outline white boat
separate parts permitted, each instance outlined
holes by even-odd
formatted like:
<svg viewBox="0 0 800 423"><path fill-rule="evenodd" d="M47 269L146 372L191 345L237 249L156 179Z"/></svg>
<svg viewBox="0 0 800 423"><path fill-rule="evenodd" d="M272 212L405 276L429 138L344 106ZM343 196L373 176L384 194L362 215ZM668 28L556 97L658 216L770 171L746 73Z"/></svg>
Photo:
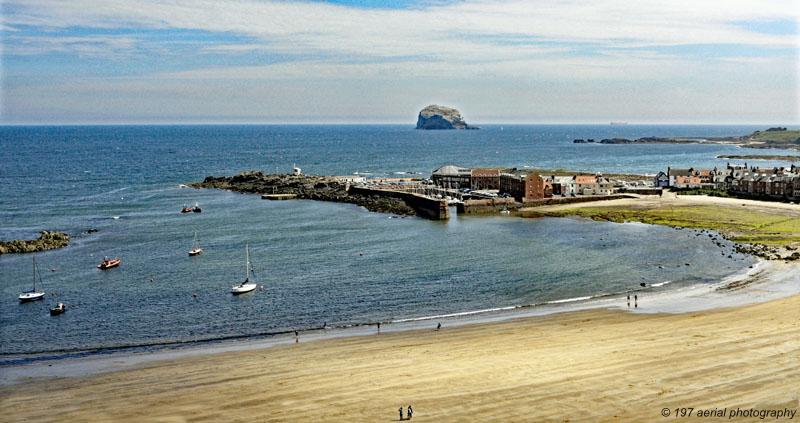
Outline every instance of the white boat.
<svg viewBox="0 0 800 423"><path fill-rule="evenodd" d="M188 252L189 257L190 256L195 256L200 254L204 252L203 251L199 246L199 244L197 236L197 232L195 232L195 241L194 248Z"/></svg>
<svg viewBox="0 0 800 423"><path fill-rule="evenodd" d="M250 263L249 256L249 249L246 243L246 278L241 284L237 285L233 285L231 288L231 293L235 295L241 294L253 291L257 288L257 284L248 280L253 270Z"/></svg>
<svg viewBox="0 0 800 423"><path fill-rule="evenodd" d="M37 275L39 279L40 285L43 285L38 269L35 262L35 256L33 259L33 286L32 290L22 292L18 297L20 302L28 302L33 301L40 300L45 296L45 292L36 290L36 281Z"/></svg>

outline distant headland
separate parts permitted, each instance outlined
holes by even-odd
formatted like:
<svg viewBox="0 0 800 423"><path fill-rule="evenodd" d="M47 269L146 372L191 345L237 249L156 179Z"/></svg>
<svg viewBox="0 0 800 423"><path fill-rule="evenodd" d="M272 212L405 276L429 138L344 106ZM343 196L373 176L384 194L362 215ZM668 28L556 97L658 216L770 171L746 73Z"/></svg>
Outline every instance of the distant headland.
<svg viewBox="0 0 800 423"><path fill-rule="evenodd" d="M610 144L692 144L701 143L730 144L737 145L749 148L768 149L796 149L800 150L800 130L789 130L784 127L776 127L761 131L756 131L748 135L740 136L716 137L680 137L676 138L658 137L646 137L633 140L624 138L619 138L603 139L599 141L592 139L574 139L573 143L580 144L587 143Z"/></svg>
<svg viewBox="0 0 800 423"><path fill-rule="evenodd" d="M429 105L420 111L419 114L416 129L435 130L470 129L480 129L479 127L470 125L466 123L457 109L436 105Z"/></svg>

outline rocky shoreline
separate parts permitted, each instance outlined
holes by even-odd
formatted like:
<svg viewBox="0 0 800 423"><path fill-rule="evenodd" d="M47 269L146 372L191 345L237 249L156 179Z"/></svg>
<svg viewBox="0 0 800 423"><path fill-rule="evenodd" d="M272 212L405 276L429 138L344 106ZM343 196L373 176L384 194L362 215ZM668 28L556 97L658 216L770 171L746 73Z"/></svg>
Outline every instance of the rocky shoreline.
<svg viewBox="0 0 800 423"><path fill-rule="evenodd" d="M348 191L348 185L331 176L279 174L265 174L261 171L252 171L238 174L231 177L220 177L208 176L201 182L189 184L188 187L218 189L251 194L293 194L299 199L306 199L354 204L364 207L369 211L410 216L418 216L417 212L401 199L374 195L355 194Z"/></svg>
<svg viewBox="0 0 800 423"><path fill-rule="evenodd" d="M42 231L39 239L33 240L16 240L8 242L0 241L0 254L21 253L28 253L37 252L66 247L70 239L70 235L60 232Z"/></svg>

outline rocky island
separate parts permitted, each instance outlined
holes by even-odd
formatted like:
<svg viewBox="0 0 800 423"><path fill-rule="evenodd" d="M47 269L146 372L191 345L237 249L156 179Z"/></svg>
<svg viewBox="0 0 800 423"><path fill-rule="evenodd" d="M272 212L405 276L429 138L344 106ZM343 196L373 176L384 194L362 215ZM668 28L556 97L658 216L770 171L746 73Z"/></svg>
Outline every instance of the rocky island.
<svg viewBox="0 0 800 423"><path fill-rule="evenodd" d="M218 177L208 176L201 182L190 184L192 188L210 188L227 190L242 193L265 194L292 194L294 198L357 204L370 211L395 214L416 216L417 212L402 199L382 196L350 192L347 185L334 177L329 176L285 174L265 174L261 171L252 171L238 174L231 177Z"/></svg>
<svg viewBox="0 0 800 423"><path fill-rule="evenodd" d="M429 105L420 111L419 114L416 129L435 130L470 129L480 129L479 127L470 125L466 123L457 109L436 105Z"/></svg>
<svg viewBox="0 0 800 423"><path fill-rule="evenodd" d="M67 246L70 238L68 234L58 232L42 231L39 239L33 240L16 240L8 242L0 241L0 254L17 253L27 253L43 251L60 248Z"/></svg>

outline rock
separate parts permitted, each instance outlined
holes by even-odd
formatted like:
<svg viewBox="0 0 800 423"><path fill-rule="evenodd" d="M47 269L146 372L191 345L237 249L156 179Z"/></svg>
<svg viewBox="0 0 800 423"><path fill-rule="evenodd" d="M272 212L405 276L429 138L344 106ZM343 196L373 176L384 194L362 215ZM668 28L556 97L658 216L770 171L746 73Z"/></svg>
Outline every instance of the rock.
<svg viewBox="0 0 800 423"><path fill-rule="evenodd" d="M479 127L468 125L463 119L457 109L435 105L429 105L420 111L416 129L479 129Z"/></svg>
<svg viewBox="0 0 800 423"><path fill-rule="evenodd" d="M306 199L335 202L352 203L363 207L372 212L380 212L401 215L418 215L414 209L409 206L401 199L348 193L347 185L332 177L328 176L281 174L264 175L262 171L241 173L228 178L207 176L203 182L187 185L194 188L207 188L220 189L243 193L276 194L294 194L299 199Z"/></svg>
<svg viewBox="0 0 800 423"><path fill-rule="evenodd" d="M27 253L43 251L60 248L67 246L70 238L68 234L57 232L43 231L38 240L16 240L8 242L0 241L0 254L17 253Z"/></svg>

